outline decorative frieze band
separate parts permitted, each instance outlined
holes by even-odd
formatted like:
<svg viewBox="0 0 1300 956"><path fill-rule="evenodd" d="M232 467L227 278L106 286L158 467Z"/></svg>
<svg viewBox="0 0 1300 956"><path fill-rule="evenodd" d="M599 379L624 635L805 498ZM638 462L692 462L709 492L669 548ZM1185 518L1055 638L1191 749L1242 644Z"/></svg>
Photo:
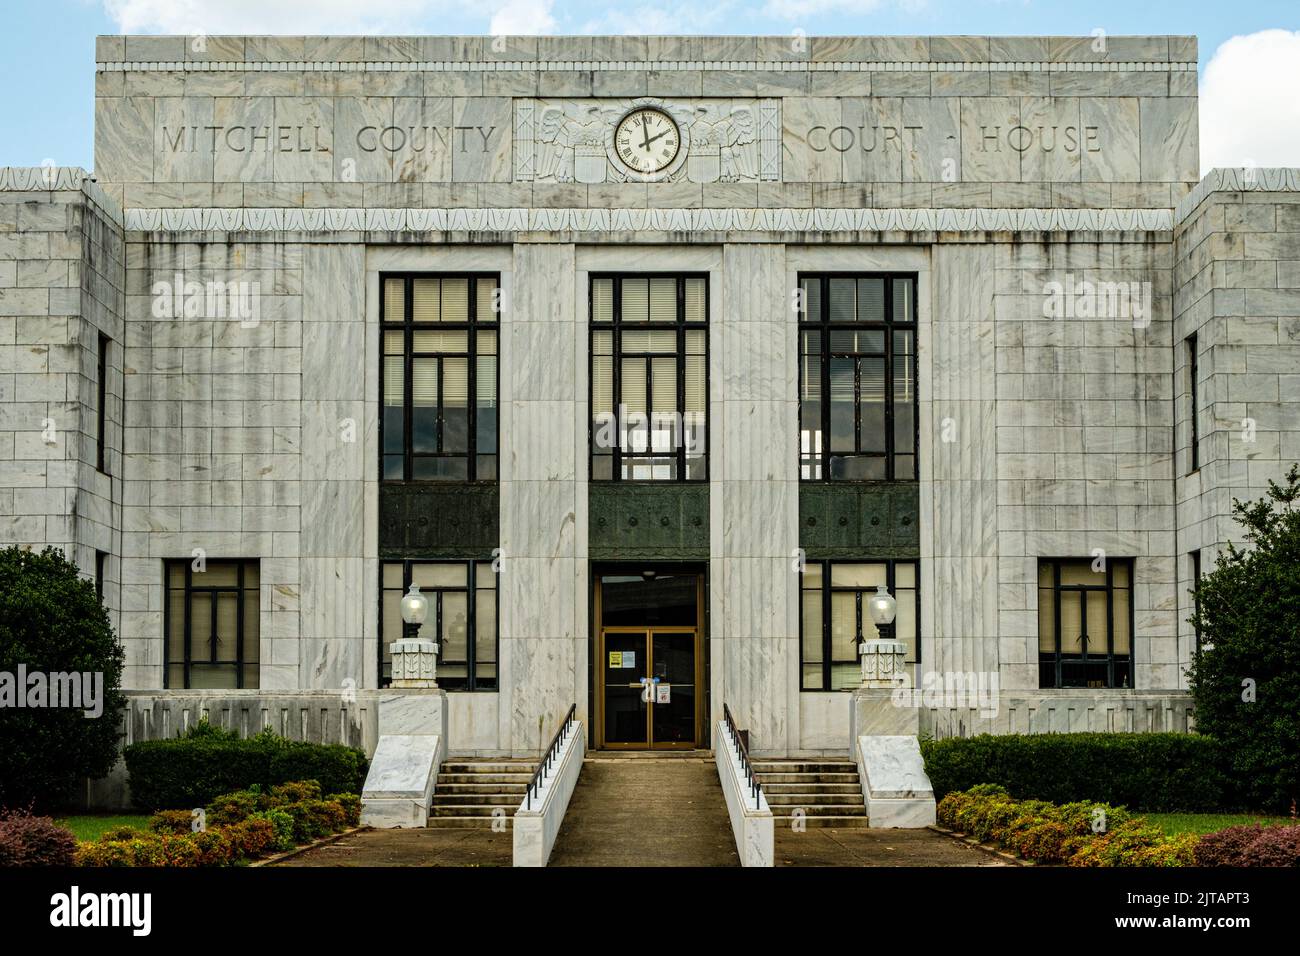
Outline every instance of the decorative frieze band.
<svg viewBox="0 0 1300 956"><path fill-rule="evenodd" d="M576 60L522 61L486 60L470 61L248 61L187 60L183 61L102 61L95 63L98 72L499 72L544 71L576 72L619 71L834 72L1048 72L1195 72L1196 62L1132 61L1094 61L1072 62L1023 61L953 62L939 61L812 61L795 60L765 61L677 60L580 61Z"/></svg>
<svg viewBox="0 0 1300 956"><path fill-rule="evenodd" d="M80 167L65 167L45 165L32 167L0 167L0 192L47 192L73 190L80 190L98 206L104 215L119 226L123 223L122 212L116 201L107 195L87 171Z"/></svg>
<svg viewBox="0 0 1300 956"><path fill-rule="evenodd" d="M1300 168L1266 168L1246 167L1216 168L1210 170L1192 190L1177 204L1174 221L1180 223L1190 215L1210 193L1223 191L1270 191L1293 192L1300 191Z"/></svg>
<svg viewBox="0 0 1300 956"><path fill-rule="evenodd" d="M1173 225L1169 209L920 208L912 209L772 208L639 209L529 208L139 208L126 211L126 229L144 232L227 232L591 233L660 232L687 235L695 233L890 232L1106 232L1169 231Z"/></svg>

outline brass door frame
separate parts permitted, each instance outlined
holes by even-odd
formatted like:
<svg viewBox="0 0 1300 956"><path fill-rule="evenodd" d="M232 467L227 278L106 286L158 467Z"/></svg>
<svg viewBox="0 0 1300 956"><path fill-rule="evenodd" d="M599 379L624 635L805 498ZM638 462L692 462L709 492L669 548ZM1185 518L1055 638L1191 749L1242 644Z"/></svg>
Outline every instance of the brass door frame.
<svg viewBox="0 0 1300 956"><path fill-rule="evenodd" d="M601 589L597 578L594 607L597 635L597 655L593 663L593 677L597 682L595 732L596 747L600 749L621 750L693 750L699 747L702 736L705 697L702 628L699 623L703 613L703 574L696 574L697 625L693 627L681 626L619 626L601 627ZM646 634L646 673L652 675L654 634L692 634L694 638L695 726L694 739L689 742L655 742L653 738L653 700L646 707L646 743L605 742L605 688L606 639L606 634Z"/></svg>

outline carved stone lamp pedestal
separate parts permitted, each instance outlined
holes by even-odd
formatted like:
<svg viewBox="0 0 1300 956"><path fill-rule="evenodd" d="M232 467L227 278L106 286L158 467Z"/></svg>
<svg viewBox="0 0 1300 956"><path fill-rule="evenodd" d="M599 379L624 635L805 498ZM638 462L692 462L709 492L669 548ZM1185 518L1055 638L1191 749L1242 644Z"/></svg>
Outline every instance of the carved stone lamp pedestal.
<svg viewBox="0 0 1300 956"><path fill-rule="evenodd" d="M904 685L906 678L905 660L906 654L906 645L902 642L890 640L866 640L859 645L859 650L862 673L862 688L890 689Z"/></svg>
<svg viewBox="0 0 1300 956"><path fill-rule="evenodd" d="M399 640L393 643L391 651L391 688L437 688L436 678L437 656L439 645L435 642L416 638Z"/></svg>

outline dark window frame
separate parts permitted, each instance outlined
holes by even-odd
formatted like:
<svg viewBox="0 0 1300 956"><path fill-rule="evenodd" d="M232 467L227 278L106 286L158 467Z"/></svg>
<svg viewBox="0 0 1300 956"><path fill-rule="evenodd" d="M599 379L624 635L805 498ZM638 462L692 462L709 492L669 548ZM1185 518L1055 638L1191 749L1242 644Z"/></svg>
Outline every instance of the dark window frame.
<svg viewBox="0 0 1300 956"><path fill-rule="evenodd" d="M96 550L95 555L95 586L97 598L102 605L107 566L109 555L106 551Z"/></svg>
<svg viewBox="0 0 1300 956"><path fill-rule="evenodd" d="M1200 468L1199 453L1198 385L1199 366L1197 333L1193 332L1184 339L1186 352L1189 395L1189 465L1187 474L1195 473Z"/></svg>
<svg viewBox="0 0 1300 956"><path fill-rule="evenodd" d="M109 474L106 443L107 445L107 380L109 368L108 351L112 339L103 332L98 332L98 341L96 396L96 439L97 453L96 468L100 473Z"/></svg>
<svg viewBox="0 0 1300 956"><path fill-rule="evenodd" d="M1200 599L1198 594L1202 576L1202 565L1200 549L1195 549L1189 553L1191 564L1192 592L1193 613L1196 614L1199 610ZM1194 626L1195 648L1195 654L1198 659L1202 649L1202 629L1199 622Z"/></svg>
<svg viewBox="0 0 1300 956"><path fill-rule="evenodd" d="M245 577L250 565L258 565L259 593L261 580L259 558L225 558L207 561L206 567L231 564L238 568L237 581L234 586L214 586L194 585L193 559L164 559L163 578L164 610L163 689L171 689L170 674L171 666L176 663L183 664L183 689L191 689L191 665L196 660L193 644L193 618L192 598L195 593L213 595L210 613L212 617L210 657L206 661L199 659L199 663L234 666L236 678L236 689L245 689L244 671L246 663L245 602L247 590ZM237 601L236 624L236 658L233 662L213 660L218 634L216 620L219 602L214 598L217 594L235 592ZM184 564L183 635L184 661L171 661L170 654L172 614L171 588L171 569ZM259 647L258 664L260 669L261 656Z"/></svg>
<svg viewBox="0 0 1300 956"><path fill-rule="evenodd" d="M1044 683L1044 672L1048 664L1041 649L1041 634L1037 634L1040 689L1134 689L1136 635L1135 628L1136 561L1131 557L1106 557L1106 580L1104 585L1061 584L1062 564L1092 564L1093 558L1057 557L1038 558L1034 585L1036 592L1044 589L1038 584L1044 563L1052 564L1053 623L1055 644L1052 663L1054 684ZM1087 602L1083 594L1102 590L1106 595L1107 648L1104 655L1089 653L1086 646L1081 657L1065 657L1061 651L1061 594L1079 592L1082 620L1086 626ZM1115 568L1121 565L1128 569L1128 631L1130 651L1126 656L1114 653L1115 629ZM1063 663L1085 663L1103 656L1106 660L1106 683L1104 688L1090 688L1086 685L1066 685L1062 683ZM1116 683L1116 662L1126 665L1127 685Z"/></svg>
<svg viewBox="0 0 1300 956"><path fill-rule="evenodd" d="M711 430L709 346L711 300L710 273L695 271L658 271L648 272L606 271L589 273L587 294L589 339L588 349L588 479L594 483L669 484L684 483L706 485L709 481ZM676 478L668 479L622 477L623 450L621 440L614 448L611 458L611 478L593 478L593 463L597 456L595 452L594 399L594 383L595 334L602 332L611 332L612 350L611 393L613 401L616 433L622 434L622 423L617 415L621 404L622 362L623 357L673 358L676 363L676 413L684 422L686 395L686 331L703 331L705 344L704 357L705 419L703 433L703 475L689 479L686 474L686 441L680 440L675 450ZM676 331L676 344L674 353L649 353L625 352L622 347L622 337L625 326L622 320L622 281L626 279L665 279L676 279L676 320L672 323L647 321L627 323L633 330ZM702 279L704 284L704 321L688 323L685 318L685 284L687 279ZM612 280L612 314L609 322L594 322L594 287L598 280ZM635 454L629 457L668 459L667 455ZM647 379L647 390L652 389L652 381Z"/></svg>
<svg viewBox="0 0 1300 956"><path fill-rule="evenodd" d="M437 679L439 686L450 692L497 692L500 688L501 663L500 658L500 620L501 596L499 578L494 584L494 651L492 663L497 675L489 681L478 678L477 672L478 634L477 565L492 564L493 558L489 556L475 559L412 558L380 559L378 588L380 597L378 612L377 684L381 688L390 686L391 677L384 677L385 628L384 623L384 571L387 566L401 565L403 570L401 591L403 595L410 589L414 565L442 565L466 567L466 587L422 588L421 592L429 601L429 616L440 644L438 659L439 673ZM451 661L444 658L445 649L438 624L442 609L441 595L445 593L466 593L466 661ZM459 686L460 678L448 678L440 672L444 663L448 665L464 665L467 671L463 686ZM399 621L399 635L404 634L405 622ZM489 574L498 574L490 569Z"/></svg>
<svg viewBox="0 0 1300 956"><path fill-rule="evenodd" d="M797 273L797 287L801 294L806 281L818 281L820 313L816 318L808 316L807 302L803 302L797 325L798 389L798 448L800 481L809 483L848 482L863 484L885 481L920 481L919 343L919 275L914 272L836 272L808 271ZM831 444L830 359L834 356L829 341L834 330L878 329L884 333L885 453L881 454L855 451L854 456L885 458L887 477L866 479L834 478L830 475ZM914 477L896 477L896 456L908 453L898 451L895 439L894 361L894 332L909 329L912 333L912 434L911 453L914 463ZM886 283L884 298L885 318L882 322L831 321L829 287L831 279L883 279ZM818 335L820 372L820 425L823 438L821 453L808 456L818 464L820 476L804 477L805 456L802 447L804 384L804 333L814 332ZM911 321L894 321L894 283L898 280L910 280L911 298L910 304ZM861 403L858 397L860 370L858 364L865 353L855 353L855 446L861 442Z"/></svg>
<svg viewBox="0 0 1300 956"><path fill-rule="evenodd" d="M431 271L388 271L379 273L380 342L379 347L379 421L378 425L379 481L390 483L465 483L494 484L498 482L502 454L500 377L501 373L502 340L500 314L488 319L478 317L477 280L490 278L501 290L501 277L499 272ZM466 358L467 450L463 452L415 453L412 434L413 405L413 364L416 357L434 357L439 360L438 389L439 445L443 440L441 423L443 414L442 391L444 383L441 360L445 358ZM497 429L494 476L485 478L478 476L477 393L478 379L478 331L494 331L497 339L494 391L497 411ZM384 419L385 415L385 335L389 332L401 332L403 336L403 477L385 478L385 459L394 456L385 453ZM413 318L413 284L415 279L468 280L468 320L464 322L443 322L416 323ZM463 331L467 333L467 352L414 353L414 332L418 330ZM414 478L413 473L414 458L466 459L466 478ZM403 316L399 322L385 315L385 286L389 279L403 280Z"/></svg>
<svg viewBox="0 0 1300 956"><path fill-rule="evenodd" d="M800 692L817 693L838 693L853 689L857 686L832 690L832 670L834 665L847 663L833 661L832 613L833 593L857 592L856 604L857 624L861 624L867 614L866 601L876 591L857 587L831 587L831 567L838 565L882 564L886 566L886 584L888 592L897 599L896 570L899 564L914 565L916 584L914 590L916 630L913 649L916 660L906 662L919 668L922 660L922 591L921 562L919 558L894 558L862 557L858 558L809 559L805 566L818 565L822 573L821 601L822 619L821 623L822 677L820 687L806 687L804 681L804 668L817 662L806 661L804 653L805 637L804 604L803 596L805 592L801 571L798 590L799 626L799 674Z"/></svg>

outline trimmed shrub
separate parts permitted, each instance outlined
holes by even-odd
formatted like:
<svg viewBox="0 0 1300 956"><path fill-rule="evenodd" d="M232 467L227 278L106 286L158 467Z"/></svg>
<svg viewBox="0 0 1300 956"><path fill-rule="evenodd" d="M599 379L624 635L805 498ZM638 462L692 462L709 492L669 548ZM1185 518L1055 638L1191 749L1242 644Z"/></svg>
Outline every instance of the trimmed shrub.
<svg viewBox="0 0 1300 956"><path fill-rule="evenodd" d="M76 786L88 777L97 778L109 773L117 758L119 742L119 717L126 700L119 687L125 656L92 584L57 548L47 548L39 553L15 546L0 549L0 672L16 674L21 664L30 673L102 674L102 713L89 720L81 707L8 707L0 724L0 805L46 808L67 804Z"/></svg>
<svg viewBox="0 0 1300 956"><path fill-rule="evenodd" d="M272 849L278 852L283 852L293 849L297 844L294 837L294 819L290 814L281 809L273 808L253 814L249 819L256 819L265 820L271 823L274 833Z"/></svg>
<svg viewBox="0 0 1300 956"><path fill-rule="evenodd" d="M1241 867L1252 866L1287 867L1300 866L1300 825L1290 825L1263 827L1258 824L1232 826L1203 836L1195 849L1196 865Z"/></svg>
<svg viewBox="0 0 1300 956"><path fill-rule="evenodd" d="M1173 866L1192 865L1196 836L1165 837L1162 831L1145 823L1141 818L1134 818L1122 807L1080 802L1058 806L1044 801L1016 801L1000 787L984 785L968 791L949 793L940 801L936 818L940 824L975 837L982 842L995 841L1023 857L1039 863L1079 866Z"/></svg>
<svg viewBox="0 0 1300 956"><path fill-rule="evenodd" d="M124 749L133 799L138 805L149 810L205 806L217 797L257 787L264 791L276 785L295 781L316 780L320 791L360 793L369 764L363 752L356 748L288 741L267 731L247 739L234 738L217 728L207 728L182 738L140 742Z"/></svg>
<svg viewBox="0 0 1300 956"><path fill-rule="evenodd" d="M268 820L251 818L224 828L224 834L231 842L238 857L249 858L256 858L271 849L275 843L276 837L274 825Z"/></svg>
<svg viewBox="0 0 1300 956"><path fill-rule="evenodd" d="M349 793L338 793L329 795L325 799L339 804L343 811L346 827L355 827L360 825L361 805L361 798L359 794Z"/></svg>
<svg viewBox="0 0 1300 956"><path fill-rule="evenodd" d="M50 817L34 816L25 811L11 811L0 817L0 866L66 866L75 863L77 842L71 831L56 825Z"/></svg>
<svg viewBox="0 0 1300 956"><path fill-rule="evenodd" d="M148 823L150 831L162 834L183 834L192 832L193 826L193 817L191 811L179 810L166 810L153 814Z"/></svg>
<svg viewBox="0 0 1300 956"><path fill-rule="evenodd" d="M264 797L258 790L241 790L214 798L209 804L206 811L206 819L209 826L229 825L241 822L267 804Z"/></svg>
<svg viewBox="0 0 1300 956"><path fill-rule="evenodd" d="M995 784L1025 798L1061 803L1080 799L1152 812L1188 812L1236 809L1241 803L1228 776L1225 749L1213 738L1195 734L1167 733L1074 733L1030 735L989 735L921 741L926 770L937 798L981 784Z"/></svg>
<svg viewBox="0 0 1300 956"><path fill-rule="evenodd" d="M137 839L156 840L162 835L161 831L142 831L132 826L120 826L105 830L98 836L98 842L109 842L128 841Z"/></svg>
<svg viewBox="0 0 1300 956"><path fill-rule="evenodd" d="M197 865L204 867L229 865L235 861L235 846L223 829L211 829L192 833L189 837L199 853Z"/></svg>

